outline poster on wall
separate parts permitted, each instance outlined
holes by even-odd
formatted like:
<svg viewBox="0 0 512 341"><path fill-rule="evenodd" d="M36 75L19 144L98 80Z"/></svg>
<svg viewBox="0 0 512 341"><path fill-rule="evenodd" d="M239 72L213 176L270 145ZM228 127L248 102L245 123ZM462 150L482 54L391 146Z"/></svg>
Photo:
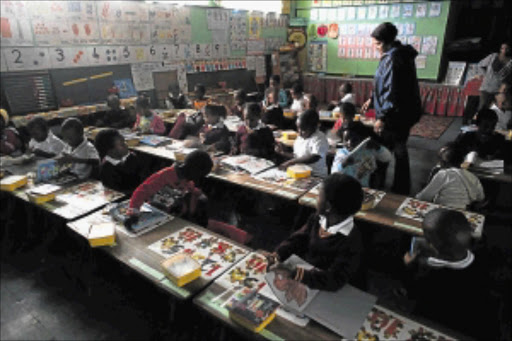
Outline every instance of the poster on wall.
<svg viewBox="0 0 512 341"><path fill-rule="evenodd" d="M49 51L50 64L52 68L59 68L82 67L89 66L88 56L87 51L85 47L51 47L47 50Z"/></svg>
<svg viewBox="0 0 512 341"><path fill-rule="evenodd" d="M28 19L24 19L20 18L3 16L5 15L2 11L2 15L0 18L0 40L1 46L29 46L33 45L33 37L30 23Z"/></svg>
<svg viewBox="0 0 512 341"><path fill-rule="evenodd" d="M263 39L249 39L247 42L247 55L252 55L263 54L265 51L265 40Z"/></svg>
<svg viewBox="0 0 512 341"><path fill-rule="evenodd" d="M131 1L98 1L97 8L97 12L100 20L115 21L129 21L134 22L149 21L149 12L148 7L145 2Z"/></svg>
<svg viewBox="0 0 512 341"><path fill-rule="evenodd" d="M424 36L423 39L421 51L422 54L431 55L435 55L437 51L437 36Z"/></svg>
<svg viewBox="0 0 512 341"><path fill-rule="evenodd" d="M136 64L132 64L131 67L132 76L134 85L137 91L142 91L154 89L153 70L155 66L154 63L138 63Z"/></svg>
<svg viewBox="0 0 512 341"><path fill-rule="evenodd" d="M14 71L35 70L48 69L50 66L49 54L47 48L35 47L14 47L12 48L7 48L3 49L3 56L7 65L8 71Z"/></svg>
<svg viewBox="0 0 512 341"><path fill-rule="evenodd" d="M263 14L260 12L252 11L254 12L250 12L249 19L249 38L254 39L259 39L261 34L261 27L263 19Z"/></svg>
<svg viewBox="0 0 512 341"><path fill-rule="evenodd" d="M461 85L462 80L464 73L465 72L467 63L465 62L458 62L450 61L448 65L446 76L443 84L457 86Z"/></svg>
<svg viewBox="0 0 512 341"><path fill-rule="evenodd" d="M327 72L327 41L315 41L309 43L308 56L309 63L309 67L310 71L317 72Z"/></svg>
<svg viewBox="0 0 512 341"><path fill-rule="evenodd" d="M247 23L246 19L248 14L244 11L240 11L238 12L232 12L230 19L230 40L231 50L244 50L245 52L246 47Z"/></svg>
<svg viewBox="0 0 512 341"><path fill-rule="evenodd" d="M206 12L207 25L209 30L224 30L228 29L230 21L229 14L229 10L224 9L220 9L214 8L216 9L207 9Z"/></svg>

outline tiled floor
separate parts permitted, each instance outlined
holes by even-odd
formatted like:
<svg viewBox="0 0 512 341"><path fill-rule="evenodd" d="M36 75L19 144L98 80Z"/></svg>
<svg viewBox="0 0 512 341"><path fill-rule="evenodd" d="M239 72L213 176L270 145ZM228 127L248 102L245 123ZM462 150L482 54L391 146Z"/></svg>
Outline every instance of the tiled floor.
<svg viewBox="0 0 512 341"><path fill-rule="evenodd" d="M0 277L0 340L107 340L150 339L189 339L197 321L193 312L179 324L167 322L168 302L165 296L140 277L123 269L105 257L100 257L98 271L91 296L74 283L62 270L61 263L58 256L42 256L21 254L2 258ZM431 167L436 161L436 151L443 144L456 136L461 122L458 118L437 142L413 137L409 141L413 186L411 193L419 192ZM282 226L283 221L270 214L264 217L252 217L245 220L246 228L256 237L252 246L271 249L290 232L289 228ZM510 222L511 216L504 215L489 219L487 242L494 257L503 261L501 268L510 268L510 248L512 237L510 227L504 227L505 222ZM397 301L391 294L391 289L397 285L397 281L379 272L370 271L368 291L378 295L381 303L399 309L410 309L410 301ZM199 328L210 340L217 337L202 323ZM510 272L505 271L503 283L510 283ZM392 167L389 168L388 187L392 178ZM497 336L504 335L510 328L510 324ZM511 317L508 310L504 318Z"/></svg>

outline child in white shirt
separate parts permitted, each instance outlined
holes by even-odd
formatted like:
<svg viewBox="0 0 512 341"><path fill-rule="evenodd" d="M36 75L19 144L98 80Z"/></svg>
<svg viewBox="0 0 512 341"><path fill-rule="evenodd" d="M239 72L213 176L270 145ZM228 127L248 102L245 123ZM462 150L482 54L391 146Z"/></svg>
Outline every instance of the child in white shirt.
<svg viewBox="0 0 512 341"><path fill-rule="evenodd" d="M329 147L326 135L318 130L319 116L316 111L309 109L300 114L297 124L299 135L294 144L293 150L293 154L283 152L282 145L276 146L276 152L291 159L283 163L278 167L285 169L290 166L296 164L306 164L312 167L312 171L313 175L321 177L326 177L328 172L326 162L326 156Z"/></svg>
<svg viewBox="0 0 512 341"><path fill-rule="evenodd" d="M293 99L293 103L289 109L299 114L305 110L305 107L303 90L302 86L300 84L296 83L297 84L294 84L291 90L291 94Z"/></svg>
<svg viewBox="0 0 512 341"><path fill-rule="evenodd" d="M61 132L64 140L67 144L58 160L60 165L72 163L70 171L80 179L85 179L89 177L94 167L99 167L99 154L93 145L85 138L82 124L77 118L68 118L63 123L61 127Z"/></svg>
<svg viewBox="0 0 512 341"><path fill-rule="evenodd" d="M27 125L27 128L31 138L29 142L29 150L38 156L49 158L53 157L61 153L66 146L64 142L52 133L48 126L46 120L41 117L36 117L29 121Z"/></svg>
<svg viewBox="0 0 512 341"><path fill-rule="evenodd" d="M498 121L496 125L495 130L506 130L512 128L512 87L506 83L502 83L500 87L498 92L495 96L495 100L490 109L494 111L498 117Z"/></svg>

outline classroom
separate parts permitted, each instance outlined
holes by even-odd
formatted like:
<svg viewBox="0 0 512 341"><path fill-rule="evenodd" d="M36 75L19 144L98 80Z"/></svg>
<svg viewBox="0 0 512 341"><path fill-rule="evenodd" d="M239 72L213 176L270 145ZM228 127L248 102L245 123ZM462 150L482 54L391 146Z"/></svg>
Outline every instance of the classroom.
<svg viewBox="0 0 512 341"><path fill-rule="evenodd" d="M512 2L500 0L77 0L48 1L0 0L0 340L512 340Z"/></svg>

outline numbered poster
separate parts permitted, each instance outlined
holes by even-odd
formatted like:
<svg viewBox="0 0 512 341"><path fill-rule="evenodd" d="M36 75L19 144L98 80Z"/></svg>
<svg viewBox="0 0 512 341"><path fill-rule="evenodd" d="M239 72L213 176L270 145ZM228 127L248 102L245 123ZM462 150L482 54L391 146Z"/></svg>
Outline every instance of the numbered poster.
<svg viewBox="0 0 512 341"><path fill-rule="evenodd" d="M148 8L144 2L132 1L99 1L97 6L98 6L97 12L100 19L110 21L130 21L134 22L147 21L149 20L149 15Z"/></svg>
<svg viewBox="0 0 512 341"><path fill-rule="evenodd" d="M82 47L51 47L47 50L49 51L50 64L52 68L61 68L78 67L82 67L89 66L88 54L86 48Z"/></svg>
<svg viewBox="0 0 512 341"><path fill-rule="evenodd" d="M122 48L119 46L96 46L94 47L87 47L87 57L91 65L113 65L121 63Z"/></svg>
<svg viewBox="0 0 512 341"><path fill-rule="evenodd" d="M100 42L100 34L99 27L96 21L68 21L67 24L70 25L70 33L62 37L61 38L62 43L65 44L83 45L92 44L96 44Z"/></svg>
<svg viewBox="0 0 512 341"><path fill-rule="evenodd" d="M28 9L27 2L25 1L12 1L2 0L0 3L0 12L2 17L24 18L28 18L30 13Z"/></svg>
<svg viewBox="0 0 512 341"><path fill-rule="evenodd" d="M4 56L4 51L3 48L0 52L0 72L4 72L8 71L6 60L6 58Z"/></svg>
<svg viewBox="0 0 512 341"><path fill-rule="evenodd" d="M72 39L72 34L71 29L66 21L62 20L54 20L54 21L43 19L38 19L36 20L32 20L32 28L34 33L34 37L37 44L43 46L62 45L63 41Z"/></svg>
<svg viewBox="0 0 512 341"><path fill-rule="evenodd" d="M0 17L0 38L1 46L28 46L33 45L33 37L30 22L26 19L20 19L13 17L3 17L4 13L2 11L2 17Z"/></svg>
<svg viewBox="0 0 512 341"><path fill-rule="evenodd" d="M34 70L47 69L51 66L50 65L49 57L47 48L19 47L21 48L10 48L4 49L4 55L8 70L11 71Z"/></svg>

